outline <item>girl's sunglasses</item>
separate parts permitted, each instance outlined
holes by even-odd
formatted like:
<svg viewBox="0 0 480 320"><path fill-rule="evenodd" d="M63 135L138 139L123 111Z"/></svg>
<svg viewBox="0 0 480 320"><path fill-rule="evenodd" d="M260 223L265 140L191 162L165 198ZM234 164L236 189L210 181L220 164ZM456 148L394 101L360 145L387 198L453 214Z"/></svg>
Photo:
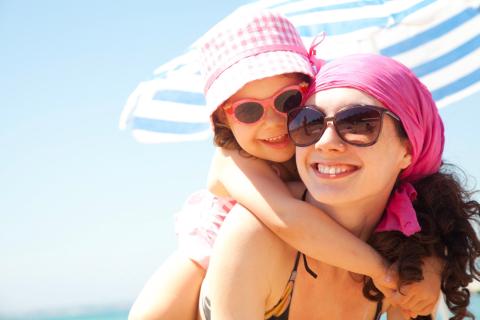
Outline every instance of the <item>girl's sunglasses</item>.
<svg viewBox="0 0 480 320"><path fill-rule="evenodd" d="M352 145L363 147L370 146L376 143L382 128L383 118L383 114L387 114L396 120L400 121L399 117L386 109L370 105L352 105L338 111L331 117L327 117L326 114L314 106L309 106L301 107L291 110L288 114L288 129L289 135L295 145L301 147L309 146L317 142L323 134L327 126L328 122L333 122L334 127L339 137L344 141Z"/></svg>
<svg viewBox="0 0 480 320"><path fill-rule="evenodd" d="M224 109L228 114L233 115L238 122L245 124L254 124L261 120L265 115L266 108L273 105L275 111L285 116L289 111L298 107L301 105L303 98L303 94L307 88L307 83L302 83L298 85L294 85L283 88L270 97L262 100L251 98L239 100L230 105L225 106Z"/></svg>

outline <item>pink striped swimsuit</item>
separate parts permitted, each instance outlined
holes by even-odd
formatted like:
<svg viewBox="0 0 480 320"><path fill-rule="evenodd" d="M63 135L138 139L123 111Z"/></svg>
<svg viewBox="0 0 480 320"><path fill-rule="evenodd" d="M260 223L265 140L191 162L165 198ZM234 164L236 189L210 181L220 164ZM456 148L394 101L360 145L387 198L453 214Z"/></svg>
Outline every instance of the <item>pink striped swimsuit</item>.
<svg viewBox="0 0 480 320"><path fill-rule="evenodd" d="M175 229L178 239L179 250L185 254L186 256L206 269L208 268L211 252L218 232L226 216L236 203L235 199L218 197L206 190L201 190L191 194L184 204L180 212L177 213L175 219Z"/></svg>

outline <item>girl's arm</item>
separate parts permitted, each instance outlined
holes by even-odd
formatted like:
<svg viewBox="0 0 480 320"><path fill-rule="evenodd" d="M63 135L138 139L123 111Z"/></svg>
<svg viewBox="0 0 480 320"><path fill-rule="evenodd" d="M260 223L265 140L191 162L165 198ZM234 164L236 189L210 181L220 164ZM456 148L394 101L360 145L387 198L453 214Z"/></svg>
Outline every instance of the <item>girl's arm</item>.
<svg viewBox="0 0 480 320"><path fill-rule="evenodd" d="M201 284L205 273L204 269L186 257L178 253L173 253L166 261L150 278L135 301L129 313L128 320L192 319L196 319L197 315L198 299Z"/></svg>
<svg viewBox="0 0 480 320"><path fill-rule="evenodd" d="M428 312L420 312L422 311L412 312L411 310L405 309L405 307L401 305L396 305L394 299L388 299L388 304L390 305L387 309L387 320L406 320L424 318L422 315L425 316L430 315L431 319L433 320L437 319L437 310L440 302L442 303L441 299L441 295L439 294L436 299L435 305L429 307ZM410 297L410 294L406 295ZM422 281L418 283L425 282ZM444 318L443 316L439 318ZM445 315L445 319L447 318Z"/></svg>
<svg viewBox="0 0 480 320"><path fill-rule="evenodd" d="M293 197L286 186L265 161L241 155L236 151L223 150L219 148L213 161L209 179L209 190L224 197L227 193L252 212L271 230L285 242L310 257L353 272L367 275L373 278L378 288L385 284L394 289L395 285L384 280L387 270L387 266L382 257L370 246L350 233L319 209L303 201Z"/></svg>
<svg viewBox="0 0 480 320"><path fill-rule="evenodd" d="M175 231L178 242L178 249L158 269L150 278L135 301L130 311L129 320L164 320L175 319L192 320L196 319L198 307L198 296L208 263L208 258L211 254L211 239L217 228L217 223L225 214L224 204L206 191L199 191L190 195L183 205L181 210L175 214Z"/></svg>
<svg viewBox="0 0 480 320"><path fill-rule="evenodd" d="M424 315L435 314L441 293L441 277L444 264L442 259L436 256L423 257L422 270L423 280L402 286L399 292L396 293L389 298L392 304L397 305L404 311L404 314L409 314L411 318L415 318L418 315Z"/></svg>
<svg viewBox="0 0 480 320"><path fill-rule="evenodd" d="M401 309L397 307L390 307L387 311L387 320L408 320L413 319L409 316L405 315L405 313L401 311Z"/></svg>

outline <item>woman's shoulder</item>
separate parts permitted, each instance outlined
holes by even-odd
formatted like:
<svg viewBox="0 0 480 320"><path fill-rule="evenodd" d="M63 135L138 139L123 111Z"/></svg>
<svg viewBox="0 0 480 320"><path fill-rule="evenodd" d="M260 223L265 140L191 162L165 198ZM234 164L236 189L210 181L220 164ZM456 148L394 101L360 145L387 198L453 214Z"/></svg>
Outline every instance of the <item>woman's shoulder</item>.
<svg viewBox="0 0 480 320"><path fill-rule="evenodd" d="M252 214L249 210L238 204L232 209L226 218L219 232L215 245L212 257L212 261L218 259L225 259L224 253L230 253L228 258L232 264L247 266L259 270L274 270L280 268L279 266L288 264L294 254L295 250L278 237ZM235 256L231 255L231 252L235 252Z"/></svg>
<svg viewBox="0 0 480 320"><path fill-rule="evenodd" d="M296 251L279 238L245 208L237 204L228 215L218 235L214 248L209 269L207 273L207 283L216 282L234 286L239 290L250 286L255 288L255 292L265 301L267 307L273 307L280 297L285 286L288 281L295 256Z"/></svg>
<svg viewBox="0 0 480 320"><path fill-rule="evenodd" d="M229 213L221 229L222 237L226 238L230 241L237 241L243 245L251 244L255 246L256 251L265 247L274 246L278 248L282 247L286 244L269 229L253 214L247 209L240 204L237 203Z"/></svg>

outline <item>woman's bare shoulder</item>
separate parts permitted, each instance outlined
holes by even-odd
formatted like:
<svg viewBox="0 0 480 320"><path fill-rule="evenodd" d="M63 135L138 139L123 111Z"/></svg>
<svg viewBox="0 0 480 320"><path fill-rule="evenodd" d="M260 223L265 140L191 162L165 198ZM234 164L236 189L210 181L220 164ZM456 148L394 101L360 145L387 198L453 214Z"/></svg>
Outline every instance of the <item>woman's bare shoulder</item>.
<svg viewBox="0 0 480 320"><path fill-rule="evenodd" d="M259 244L258 241L262 243L273 245L278 243L279 246L282 241L253 214L247 209L240 204L236 204L229 213L220 231L223 234L228 234L228 237L234 239L238 236L240 242L245 243L249 242Z"/></svg>
<svg viewBox="0 0 480 320"><path fill-rule="evenodd" d="M295 250L279 238L256 218L253 214L241 205L236 205L230 212L220 230L216 240L207 275L208 287L212 282L218 285L234 287L239 291L243 288L255 289L256 294L259 294L268 307L272 307L279 299L289 277L295 254Z"/></svg>
<svg viewBox="0 0 480 320"><path fill-rule="evenodd" d="M278 237L259 220L247 209L237 203L229 213L220 230L215 245L215 250L212 259L218 258L218 252L234 252L236 253L234 258L238 264L255 264L256 267L268 269L283 262L291 254L292 248ZM242 261L247 258L250 262Z"/></svg>

